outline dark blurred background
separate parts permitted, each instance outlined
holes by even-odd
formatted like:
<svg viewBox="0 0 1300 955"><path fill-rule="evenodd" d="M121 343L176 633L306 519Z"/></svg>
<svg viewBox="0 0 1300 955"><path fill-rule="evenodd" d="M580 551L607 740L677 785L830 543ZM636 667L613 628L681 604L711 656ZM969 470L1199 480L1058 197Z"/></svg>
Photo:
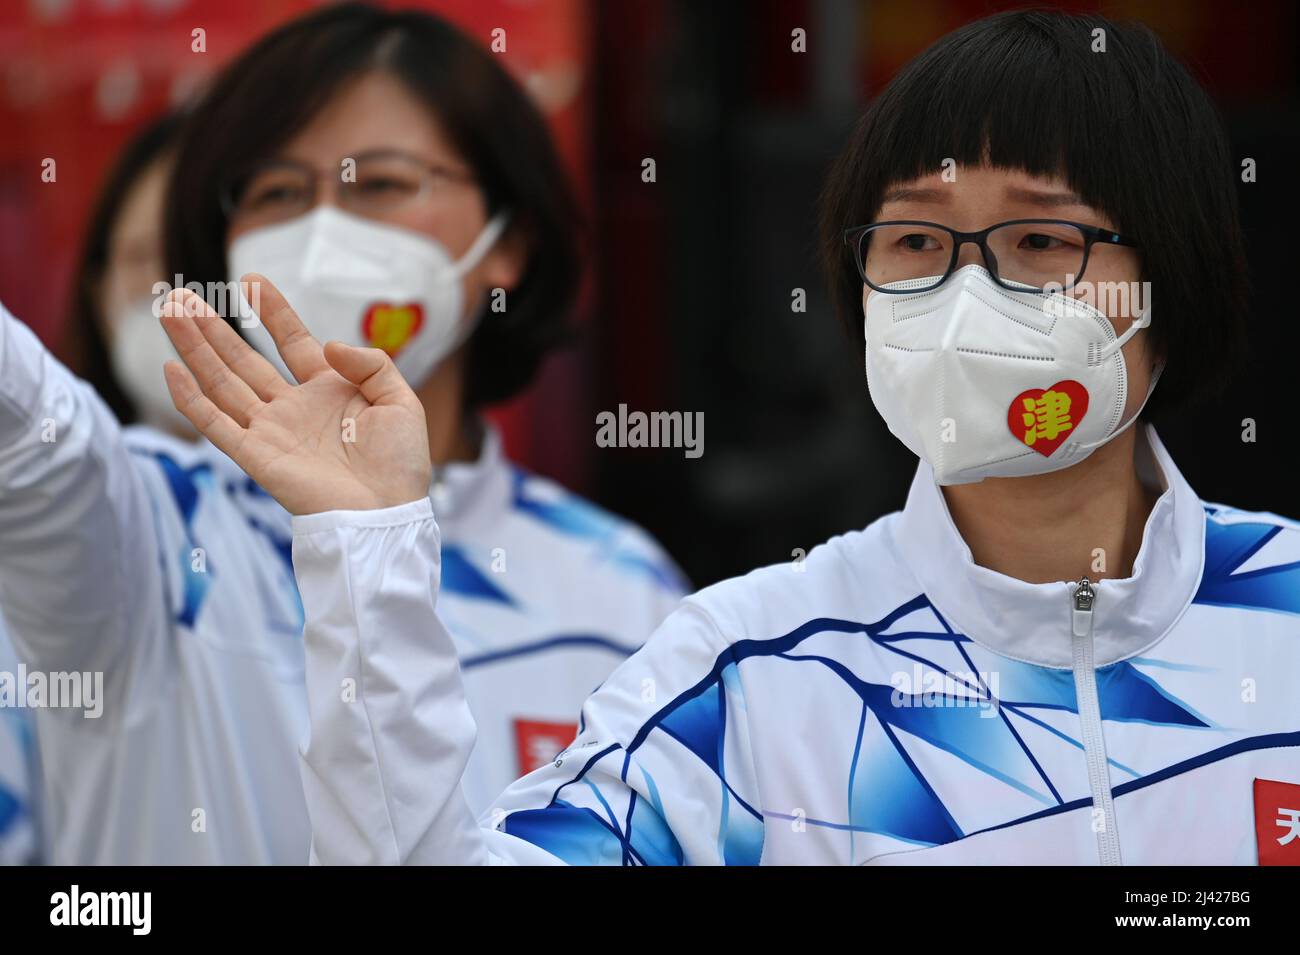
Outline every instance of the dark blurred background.
<svg viewBox="0 0 1300 955"><path fill-rule="evenodd" d="M550 363L530 395L494 412L513 456L643 524L665 544L698 586L778 560L900 506L916 460L889 435L869 404L861 357L835 324L813 260L815 200L825 170L856 116L899 66L942 34L973 18L1021 4L935 0L713 0L447 0L404 4L443 13L486 42L493 27L508 29L507 63L543 103L590 212L592 270L578 318L582 343ZM86 215L106 166L127 136L153 113L183 99L252 37L316 4L295 0L9 0L0 12L0 300L52 343L65 317L70 273ZM1295 271L1297 116L1294 3L1134 2L1056 4L1146 22L1192 69L1223 109L1237 156L1257 161L1258 182L1239 186L1255 285L1253 363L1225 399L1201 411L1156 423L1192 486L1210 500L1297 517L1293 389L1300 346L1297 310L1285 288ZM603 449L595 446L595 414L625 403L631 410L704 412L704 455L688 460L680 449ZM43 157L58 157L59 181L40 182ZM191 30L207 30L207 54L191 53ZM1257 443L1241 442L1242 418L1257 421ZM656 182L641 181L645 158L656 160ZM790 49L796 28L806 32L806 53ZM796 288L806 292L806 310L791 310Z"/></svg>

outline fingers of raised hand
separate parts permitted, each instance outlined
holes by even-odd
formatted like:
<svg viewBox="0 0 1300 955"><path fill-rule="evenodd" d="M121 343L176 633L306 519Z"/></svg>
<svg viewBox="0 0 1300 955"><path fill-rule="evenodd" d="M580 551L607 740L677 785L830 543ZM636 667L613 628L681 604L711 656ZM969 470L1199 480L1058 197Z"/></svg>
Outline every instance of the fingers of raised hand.
<svg viewBox="0 0 1300 955"><path fill-rule="evenodd" d="M267 401L291 387L278 370L242 338L229 323L214 312L199 295L182 297L174 291L168 299L179 301L210 345L233 372L246 382L262 401Z"/></svg>
<svg viewBox="0 0 1300 955"><path fill-rule="evenodd" d="M203 393L191 372L179 362L170 360L165 363L163 368L165 380L175 406L199 432L205 436L217 447L239 463L238 453L247 432L230 416L224 412Z"/></svg>
<svg viewBox="0 0 1300 955"><path fill-rule="evenodd" d="M271 336L285 364L300 383L329 368L324 358L320 343L312 336L284 297L269 279L257 273L248 273L241 278L241 288L245 298L254 308L261 322Z"/></svg>
<svg viewBox="0 0 1300 955"><path fill-rule="evenodd" d="M331 367L343 377L358 387L362 395L371 405L398 404L419 405L418 399L389 356L381 349L353 346L337 341L331 341L324 346L324 356Z"/></svg>
<svg viewBox="0 0 1300 955"><path fill-rule="evenodd" d="M232 335L236 335L196 294L181 288L170 294L162 309L161 321L178 354L191 373L199 389L222 411L241 425L246 426L251 416L263 403L256 391L227 362L210 342L208 336L220 337L219 325ZM229 353L236 354L227 340L224 345ZM281 386L289 386L281 380Z"/></svg>

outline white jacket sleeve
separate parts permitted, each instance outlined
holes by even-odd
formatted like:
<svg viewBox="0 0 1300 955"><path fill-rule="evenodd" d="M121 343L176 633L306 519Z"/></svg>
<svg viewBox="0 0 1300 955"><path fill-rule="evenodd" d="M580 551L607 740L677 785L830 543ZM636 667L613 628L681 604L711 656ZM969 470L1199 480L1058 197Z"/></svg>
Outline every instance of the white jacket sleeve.
<svg viewBox="0 0 1300 955"><path fill-rule="evenodd" d="M457 657L436 615L438 533L428 498L395 508L372 511L337 511L294 518L293 562L306 613L305 640L311 739L302 756L303 782L314 830L312 859L324 863L483 862L487 853L458 785L476 732L462 691ZM445 785L411 770L414 764L432 767Z"/></svg>
<svg viewBox="0 0 1300 955"><path fill-rule="evenodd" d="M739 676L729 670L729 647L705 610L689 601L661 626L644 648L620 666L584 706L578 738L557 759L513 784L476 823L461 792L460 781L475 735L452 640L436 614L440 542L430 503L427 499L383 510L330 512L294 518L294 565L305 610L310 741L300 760L313 834L313 861L328 864L416 863L453 864L667 864L757 861L763 840Z"/></svg>
<svg viewBox="0 0 1300 955"><path fill-rule="evenodd" d="M62 366L30 331L0 305L0 602L20 657L29 665L49 670L98 670L111 682L129 641L156 631L165 611L151 506L114 417L90 387Z"/></svg>

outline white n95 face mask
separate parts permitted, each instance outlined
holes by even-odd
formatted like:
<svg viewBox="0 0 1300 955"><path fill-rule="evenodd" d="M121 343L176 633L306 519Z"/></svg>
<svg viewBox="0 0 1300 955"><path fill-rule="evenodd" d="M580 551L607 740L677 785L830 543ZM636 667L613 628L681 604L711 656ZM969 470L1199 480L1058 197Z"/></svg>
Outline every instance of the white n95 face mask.
<svg viewBox="0 0 1300 955"><path fill-rule="evenodd" d="M866 370L871 399L894 435L932 467L938 485L978 482L984 478L1036 475L1070 467L1124 430L1138 415L1121 424L1129 388L1121 346L1150 322L1149 305L1120 337L1102 311L1067 294L1009 290L1000 286L982 265L969 265L955 271L946 282L932 290L910 294L870 293L865 306ZM923 287L936 281L933 277L894 282L889 288ZM1156 369L1142 405L1149 398L1160 374Z"/></svg>
<svg viewBox="0 0 1300 955"><path fill-rule="evenodd" d="M248 271L263 274L273 282L310 331L319 341L338 340L354 345L381 348L389 354L408 383L418 387L442 359L470 335L478 313L462 321L464 294L461 278L478 263L498 239L508 219L503 212L492 219L458 262L440 244L424 234L358 217L329 206L321 206L295 219L256 230L238 238L229 249L229 264L233 282ZM250 343L274 364L289 381L295 380L283 363L268 331L258 322L244 329Z"/></svg>
<svg viewBox="0 0 1300 955"><path fill-rule="evenodd" d="M162 430L183 434L193 434L193 429L187 419L176 410L165 382L163 367L166 360L179 358L154 311L156 296L147 296L133 301L110 317L109 358L115 378L134 405L141 422Z"/></svg>

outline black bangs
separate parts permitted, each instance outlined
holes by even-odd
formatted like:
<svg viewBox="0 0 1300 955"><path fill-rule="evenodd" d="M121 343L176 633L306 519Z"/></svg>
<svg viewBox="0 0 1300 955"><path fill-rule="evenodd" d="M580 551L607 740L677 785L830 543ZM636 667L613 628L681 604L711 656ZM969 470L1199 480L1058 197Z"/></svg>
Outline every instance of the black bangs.
<svg viewBox="0 0 1300 955"><path fill-rule="evenodd" d="M1190 397L1194 387L1208 395L1221 385L1244 353L1245 273L1232 158L1217 112L1204 92L1147 27L1095 16L1018 10L981 19L943 37L903 68L867 110L833 165L820 202L821 259L838 313L855 340L861 344L861 281L841 239L844 230L873 221L889 186L944 171L946 160L961 166L986 165L1061 179L1085 201L1109 217L1113 227L1142 246L1143 278L1152 284L1153 322L1150 341L1166 359L1166 370L1148 412ZM1182 354L1188 335L1223 346L1202 356Z"/></svg>
<svg viewBox="0 0 1300 955"><path fill-rule="evenodd" d="M865 115L855 136L862 144L866 161L852 208L859 221L846 221L844 228L871 220L887 186L943 170L945 162L1015 169L1036 175L1058 176L1088 202L1110 215L1119 229L1121 182L1134 157L1120 155L1124 139L1142 128L1140 85L1154 80L1158 44L1152 36L1118 34L1104 18L1028 12L990 17L945 37L922 53L899 73ZM1092 52L1094 29L1105 30L1106 52Z"/></svg>
<svg viewBox="0 0 1300 955"><path fill-rule="evenodd" d="M1107 126L1116 114L1131 114L1136 106L1133 87L1098 66L1099 54L1089 52L1086 27L1065 38L1036 28L1031 20L1024 20L1013 30L999 30L994 23L945 47L942 41L921 57L880 100L876 129L898 145L898 164L881 170L886 184L939 170L947 158L961 165L988 165L1022 170L1030 174L1063 177L1081 196L1093 192L1114 168L1092 148L1117 132ZM1043 64L1055 64L1049 72Z"/></svg>

